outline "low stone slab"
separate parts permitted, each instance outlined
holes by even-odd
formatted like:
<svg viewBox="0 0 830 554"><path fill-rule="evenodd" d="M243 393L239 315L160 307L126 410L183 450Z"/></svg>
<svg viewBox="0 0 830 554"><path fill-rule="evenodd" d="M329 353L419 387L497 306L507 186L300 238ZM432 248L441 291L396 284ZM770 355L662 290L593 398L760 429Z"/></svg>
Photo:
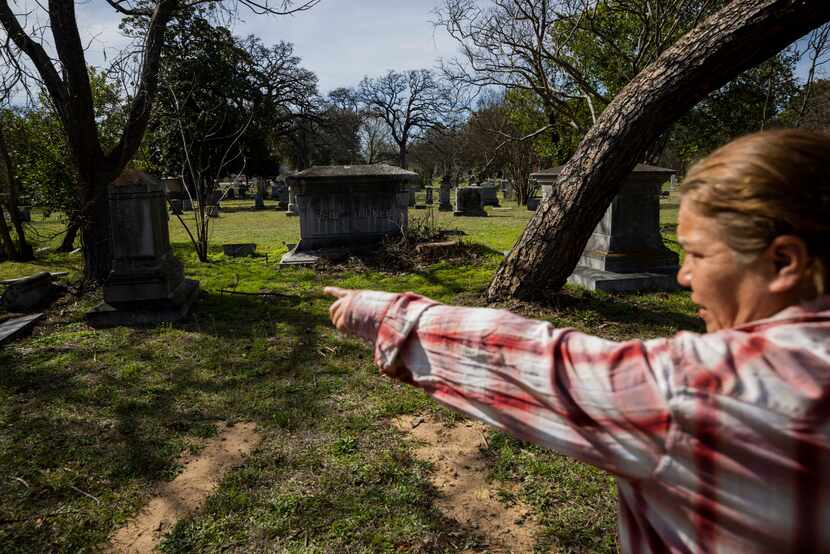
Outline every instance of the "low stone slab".
<svg viewBox="0 0 830 554"><path fill-rule="evenodd" d="M36 323L46 315L43 313L38 313L9 319L0 323L0 345L4 344L13 340L31 331Z"/></svg>
<svg viewBox="0 0 830 554"><path fill-rule="evenodd" d="M418 244L415 249L417 253L427 258L433 259L437 259L452 253L459 245L459 241L455 240L450 240L446 241L434 242Z"/></svg>
<svg viewBox="0 0 830 554"><path fill-rule="evenodd" d="M223 252L225 256L232 257L237 257L254 256L256 249L256 243L239 243L237 244L223 244Z"/></svg>
<svg viewBox="0 0 830 554"><path fill-rule="evenodd" d="M591 290L598 290L608 292L630 292L650 290L670 291L680 289L674 274L643 273L616 273L582 266L578 266L568 279L569 283L578 285Z"/></svg>
<svg viewBox="0 0 830 554"><path fill-rule="evenodd" d="M299 266L304 266L313 265L320 260L321 256L306 252L297 252L292 249L292 250L283 255L279 263L280 266L286 266L290 265Z"/></svg>
<svg viewBox="0 0 830 554"><path fill-rule="evenodd" d="M121 308L105 303L101 303L85 315L87 321L92 327L99 328L122 326L147 326L180 321L188 316L199 292L199 281L185 279L180 288L176 293L176 298L166 302L149 302L130 308Z"/></svg>
<svg viewBox="0 0 830 554"><path fill-rule="evenodd" d="M532 197L527 199L527 203L526 206L529 211L535 211L538 209L540 202L541 199L537 197Z"/></svg>
<svg viewBox="0 0 830 554"><path fill-rule="evenodd" d="M2 303L12 312L28 311L34 308L45 305L55 298L58 289L52 284L52 275L48 272L42 272L37 274L18 279L10 280L2 282L8 286L2 296Z"/></svg>

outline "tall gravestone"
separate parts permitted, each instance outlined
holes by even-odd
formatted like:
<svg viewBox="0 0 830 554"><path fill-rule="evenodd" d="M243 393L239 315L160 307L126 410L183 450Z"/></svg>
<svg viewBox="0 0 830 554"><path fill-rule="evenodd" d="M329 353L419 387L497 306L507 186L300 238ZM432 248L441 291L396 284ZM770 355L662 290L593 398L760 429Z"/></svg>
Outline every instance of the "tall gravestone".
<svg viewBox="0 0 830 554"><path fill-rule="evenodd" d="M664 246L660 232L660 211L659 202L661 185L675 174L674 170L642 164L638 164L624 182L619 192L594 230L583 252L577 267L569 278L569 282L594 290L615 291L656 290L673 290L677 288L676 275L678 268L678 255ZM556 167L531 175L541 184L545 199L556 194L556 182L560 168Z"/></svg>
<svg viewBox="0 0 830 554"><path fill-rule="evenodd" d="M450 198L452 185L448 176L443 176L439 191L439 211L452 211L453 209Z"/></svg>
<svg viewBox="0 0 830 554"><path fill-rule="evenodd" d="M142 172L127 170L109 186L109 197L113 254L112 269L103 286L104 302L86 314L87 319L92 326L141 325L177 321L187 316L198 293L198 282L184 277L182 264L174 257L169 241L168 223L164 187L160 181Z"/></svg>
<svg viewBox="0 0 830 554"><path fill-rule="evenodd" d="M483 209L483 203L481 187L475 186L461 187L456 189L456 206L453 215L456 216L479 217L484 217L488 215Z"/></svg>
<svg viewBox="0 0 830 554"><path fill-rule="evenodd" d="M265 183L261 178L257 178L255 184L255 200L254 209L264 209L265 207L264 199L265 195Z"/></svg>
<svg viewBox="0 0 830 554"><path fill-rule="evenodd" d="M432 205L434 202L433 191L433 187L431 186L427 186L429 187L425 187L425 203L428 205Z"/></svg>
<svg viewBox="0 0 830 554"><path fill-rule="evenodd" d="M300 242L280 260L283 265L310 264L322 257L337 258L352 252L375 248L384 237L400 234L407 224L410 185L419 179L416 173L384 164L347 166L316 166L287 178L293 191L300 219Z"/></svg>

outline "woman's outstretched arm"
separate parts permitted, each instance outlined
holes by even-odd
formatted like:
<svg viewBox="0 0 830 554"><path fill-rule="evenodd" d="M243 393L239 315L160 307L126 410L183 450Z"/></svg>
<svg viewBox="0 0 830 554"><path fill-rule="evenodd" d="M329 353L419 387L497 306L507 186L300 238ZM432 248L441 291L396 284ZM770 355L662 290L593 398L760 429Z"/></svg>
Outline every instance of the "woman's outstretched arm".
<svg viewBox="0 0 830 554"><path fill-rule="evenodd" d="M332 320L339 330L364 338L374 344L374 360L383 373L415 385L443 403L530 442L534 442L622 476L639 479L650 477L665 451L665 440L671 421L668 405L668 375L671 361L669 341L663 340L616 343L567 329L555 329L550 323L530 320L503 310L446 306L412 293L397 294L329 288L325 291L339 298L330 309Z"/></svg>

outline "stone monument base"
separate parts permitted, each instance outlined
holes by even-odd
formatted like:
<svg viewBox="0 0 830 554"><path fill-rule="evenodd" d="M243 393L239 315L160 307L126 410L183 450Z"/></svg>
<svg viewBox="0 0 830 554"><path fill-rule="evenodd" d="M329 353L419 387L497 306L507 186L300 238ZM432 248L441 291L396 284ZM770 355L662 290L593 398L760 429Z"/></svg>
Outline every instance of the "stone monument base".
<svg viewBox="0 0 830 554"><path fill-rule="evenodd" d="M453 209L452 205L439 205L439 206L438 210L443 212L444 211L453 211Z"/></svg>
<svg viewBox="0 0 830 554"><path fill-rule="evenodd" d="M629 292L649 290L669 291L678 290L680 287L674 274L648 273L616 273L582 266L578 266L569 277L567 282L592 290L597 290L607 292Z"/></svg>
<svg viewBox="0 0 830 554"><path fill-rule="evenodd" d="M93 327L98 328L120 326L142 326L179 321L188 316L199 292L199 282L191 279L185 279L181 285L166 299L162 301L127 303L116 306L103 302L86 314L86 320Z"/></svg>
<svg viewBox="0 0 830 554"><path fill-rule="evenodd" d="M309 266L323 260L336 262L346 260L351 255L368 255L377 251L379 243L368 243L364 245L355 245L340 247L322 248L307 250L298 250L298 246L293 248L283 255L279 262L279 266Z"/></svg>
<svg viewBox="0 0 830 554"><path fill-rule="evenodd" d="M482 209L480 209L475 211L471 210L465 211L454 211L452 216L462 217L460 216L469 217L487 217L487 213Z"/></svg>
<svg viewBox="0 0 830 554"><path fill-rule="evenodd" d="M313 265L319 261L324 256L319 252L297 252L292 249L292 250L283 255L279 263L280 266L306 266Z"/></svg>

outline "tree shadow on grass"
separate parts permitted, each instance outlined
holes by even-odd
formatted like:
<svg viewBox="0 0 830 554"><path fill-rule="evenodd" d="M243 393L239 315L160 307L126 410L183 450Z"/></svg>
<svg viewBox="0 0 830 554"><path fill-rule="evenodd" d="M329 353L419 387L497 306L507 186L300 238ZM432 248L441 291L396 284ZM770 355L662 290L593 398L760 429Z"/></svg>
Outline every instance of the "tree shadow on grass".
<svg viewBox="0 0 830 554"><path fill-rule="evenodd" d="M0 497L11 499L0 508L0 522L16 522L2 533L32 546L54 544L82 549L106 539L113 514L96 514L103 519L79 531L71 513L81 510L87 518L98 519L89 508L89 499L77 492L76 488L99 498L108 509L126 509L117 501L124 489L142 481L147 485L174 476L177 456L188 442L212 434L214 421L241 419L278 422L273 415L290 412L292 426L312 426L330 410L329 391L315 383L333 369L319 360L319 329L327 318L305 309L299 299L260 300L253 298L208 295L200 301L193 319L176 325L152 329L116 329L74 332L38 345L36 341L22 349L0 349L0 398L5 405L0 411L0 445L15 445L0 449L0 472L23 479L31 492L23 495L13 480L0 481ZM277 331L269 321L280 323L275 351L268 351L269 340ZM37 523L34 515L63 513L67 513Z"/></svg>

